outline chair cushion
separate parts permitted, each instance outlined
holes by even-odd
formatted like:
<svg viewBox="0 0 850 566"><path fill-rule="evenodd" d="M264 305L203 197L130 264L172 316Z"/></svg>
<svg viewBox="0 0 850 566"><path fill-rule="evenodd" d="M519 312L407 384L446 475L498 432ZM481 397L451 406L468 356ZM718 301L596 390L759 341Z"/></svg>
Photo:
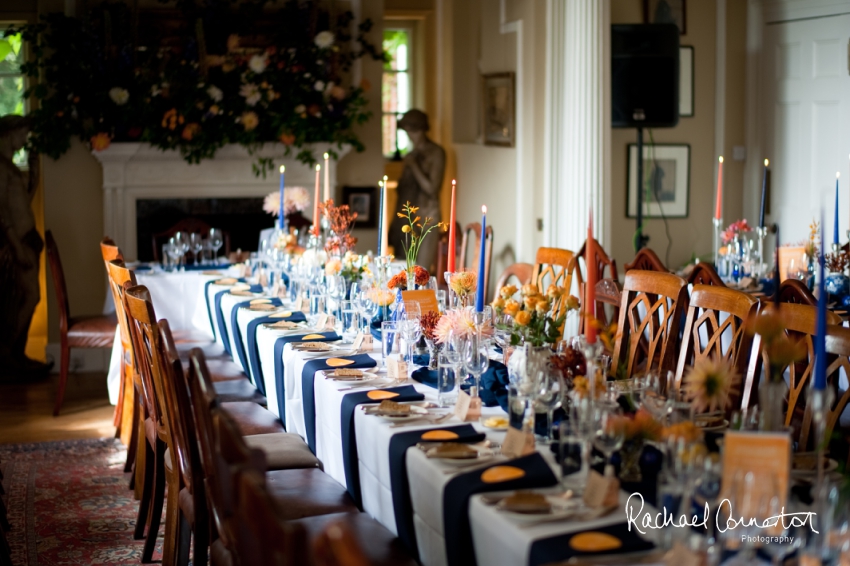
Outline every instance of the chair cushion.
<svg viewBox="0 0 850 566"><path fill-rule="evenodd" d="M114 313L110 315L73 317L69 320L68 339L70 347L79 348L112 348L117 326L117 319Z"/></svg>
<svg viewBox="0 0 850 566"><path fill-rule="evenodd" d="M217 357L211 357L206 355L206 348L200 348L204 351L207 367L212 381L217 382L235 380L248 380L247 375L243 372L241 367L230 359L229 356ZM190 351L178 351L183 367L184 371L188 371L189 365L189 359ZM213 343L212 348L218 347Z"/></svg>
<svg viewBox="0 0 850 566"><path fill-rule="evenodd" d="M250 401L265 406L267 405L267 399L246 379L236 379L232 380L214 382L213 384L216 394L221 402L239 401Z"/></svg>
<svg viewBox="0 0 850 566"><path fill-rule="evenodd" d="M410 557L403 542L374 519L364 513L336 513L304 518L292 522L305 528L309 540L313 540L327 527L333 523L341 523L348 528L354 539L358 542L361 549L369 564L373 566L415 566L416 562Z"/></svg>
<svg viewBox="0 0 850 566"><path fill-rule="evenodd" d="M242 436L285 432L280 420L270 411L253 402L244 401L242 402L225 402L221 403L221 408L226 411L234 420Z"/></svg>
<svg viewBox="0 0 850 566"><path fill-rule="evenodd" d="M304 468L322 468L321 463L311 451L308 446L298 434L288 433L273 433L269 434L251 435L243 437L248 447L260 449L265 453L268 470L278 470Z"/></svg>
<svg viewBox="0 0 850 566"><path fill-rule="evenodd" d="M281 519L285 521L333 513L359 512L346 489L329 475L316 468L305 468L271 471L266 473L266 483L268 492L278 505Z"/></svg>

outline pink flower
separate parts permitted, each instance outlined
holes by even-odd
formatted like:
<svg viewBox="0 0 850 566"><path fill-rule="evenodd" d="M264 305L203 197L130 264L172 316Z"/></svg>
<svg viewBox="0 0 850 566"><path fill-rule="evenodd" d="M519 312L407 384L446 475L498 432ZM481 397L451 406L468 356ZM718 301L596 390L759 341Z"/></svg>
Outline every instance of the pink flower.
<svg viewBox="0 0 850 566"><path fill-rule="evenodd" d="M475 331L475 327L471 312L467 309L457 309L447 311L440 319L434 332L438 343L445 344L448 340L449 332L452 331L464 337L471 335Z"/></svg>

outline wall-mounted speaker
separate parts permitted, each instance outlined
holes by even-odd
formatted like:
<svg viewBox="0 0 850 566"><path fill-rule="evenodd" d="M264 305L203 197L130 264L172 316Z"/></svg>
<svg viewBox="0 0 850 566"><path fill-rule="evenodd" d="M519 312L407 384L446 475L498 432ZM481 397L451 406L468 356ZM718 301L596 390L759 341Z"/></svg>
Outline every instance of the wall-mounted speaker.
<svg viewBox="0 0 850 566"><path fill-rule="evenodd" d="M643 25L611 25L611 57L612 128L630 128L643 127L650 128L673 127L677 125L679 116L679 28L674 24L647 24Z"/></svg>

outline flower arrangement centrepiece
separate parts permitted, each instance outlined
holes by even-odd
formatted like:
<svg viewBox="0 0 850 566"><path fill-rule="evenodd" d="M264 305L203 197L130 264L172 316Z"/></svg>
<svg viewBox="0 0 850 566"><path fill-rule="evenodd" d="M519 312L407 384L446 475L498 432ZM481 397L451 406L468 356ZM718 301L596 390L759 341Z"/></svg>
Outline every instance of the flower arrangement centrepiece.
<svg viewBox="0 0 850 566"><path fill-rule="evenodd" d="M311 200L310 195L306 188L298 186L293 187L286 187L284 190L284 216L288 218L293 215L302 213L309 207ZM275 191L264 196L263 207L263 211L276 218L280 215L280 195L279 191Z"/></svg>
<svg viewBox="0 0 850 566"><path fill-rule="evenodd" d="M472 306L477 288L477 274L469 271L451 273L448 277L448 285L450 290L457 299L457 306L460 307Z"/></svg>
<svg viewBox="0 0 850 566"><path fill-rule="evenodd" d="M324 245L325 251L331 256L341 256L353 249L357 242L357 238L353 237L351 233L358 215L358 213L351 210L349 205L345 205L335 206L333 199L329 199L324 203L320 203L319 206L322 213L329 222L330 233L326 239Z"/></svg>
<svg viewBox="0 0 850 566"><path fill-rule="evenodd" d="M491 304L497 317L503 314L508 315L514 322L508 327L502 328L503 323L498 323L500 329L510 332L510 343L514 346L524 343L537 347L554 344L560 339L563 325L568 313L575 311L580 307L578 297L567 295L567 289L550 284L545 295L539 292L537 285L525 284L520 291L515 285L504 286L500 291L499 295ZM520 301L513 298L519 291Z"/></svg>
<svg viewBox="0 0 850 566"><path fill-rule="evenodd" d="M437 312L430 311L423 314L420 319L420 324L423 336L429 351L429 361L428 370L438 370L438 360L443 344L439 339L437 333L437 327L443 316Z"/></svg>
<svg viewBox="0 0 850 566"><path fill-rule="evenodd" d="M366 19L353 28L354 14L348 11L330 15L325 3L314 0L284 2L276 11L266 11L263 1L251 4L214 2L202 3L190 0L177 2L177 24L158 34L167 26L148 27L129 4L108 1L95 6L81 19L54 12L41 18L41 22L7 30L7 34L21 33L34 57L20 68L34 84L25 94L38 102L31 114L34 122L28 148L56 159L70 149L72 137L91 144L93 150L103 150L113 141L147 142L162 150L178 150L190 164L211 158L225 144L239 144L253 153L265 142L279 142L305 164L316 163L308 143L328 143L339 149L348 144L360 152L364 147L353 129L369 119L365 96L369 84L349 85L351 64L367 55L381 61L385 57L367 38L373 22ZM255 173L265 173L273 159L263 157L255 165ZM249 38L237 35L250 29Z"/></svg>
<svg viewBox="0 0 850 566"><path fill-rule="evenodd" d="M443 231L447 230L447 224L428 217L423 218L417 215L419 208L408 201L402 206L402 211L397 213L398 218L405 219L407 223L402 226L404 237L402 244L405 254L406 272L404 283L407 289L412 289L411 279L418 285L423 285L431 278L426 269L416 265L418 254L422 244L427 236L434 230ZM424 274L428 274L423 283L419 282L424 276Z"/></svg>

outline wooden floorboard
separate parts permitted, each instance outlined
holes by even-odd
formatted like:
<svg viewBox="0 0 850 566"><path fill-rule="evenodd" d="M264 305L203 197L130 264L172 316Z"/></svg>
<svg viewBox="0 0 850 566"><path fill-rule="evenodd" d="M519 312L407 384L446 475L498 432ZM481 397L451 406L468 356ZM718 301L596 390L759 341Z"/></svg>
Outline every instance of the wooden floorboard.
<svg viewBox="0 0 850 566"><path fill-rule="evenodd" d="M112 422L114 408L109 404L105 373L85 373L69 375L63 406L59 417L53 417L52 413L58 381L58 375L52 375L47 379L32 383L0 383L0 444L38 442L91 438L112 437L115 431Z"/></svg>

